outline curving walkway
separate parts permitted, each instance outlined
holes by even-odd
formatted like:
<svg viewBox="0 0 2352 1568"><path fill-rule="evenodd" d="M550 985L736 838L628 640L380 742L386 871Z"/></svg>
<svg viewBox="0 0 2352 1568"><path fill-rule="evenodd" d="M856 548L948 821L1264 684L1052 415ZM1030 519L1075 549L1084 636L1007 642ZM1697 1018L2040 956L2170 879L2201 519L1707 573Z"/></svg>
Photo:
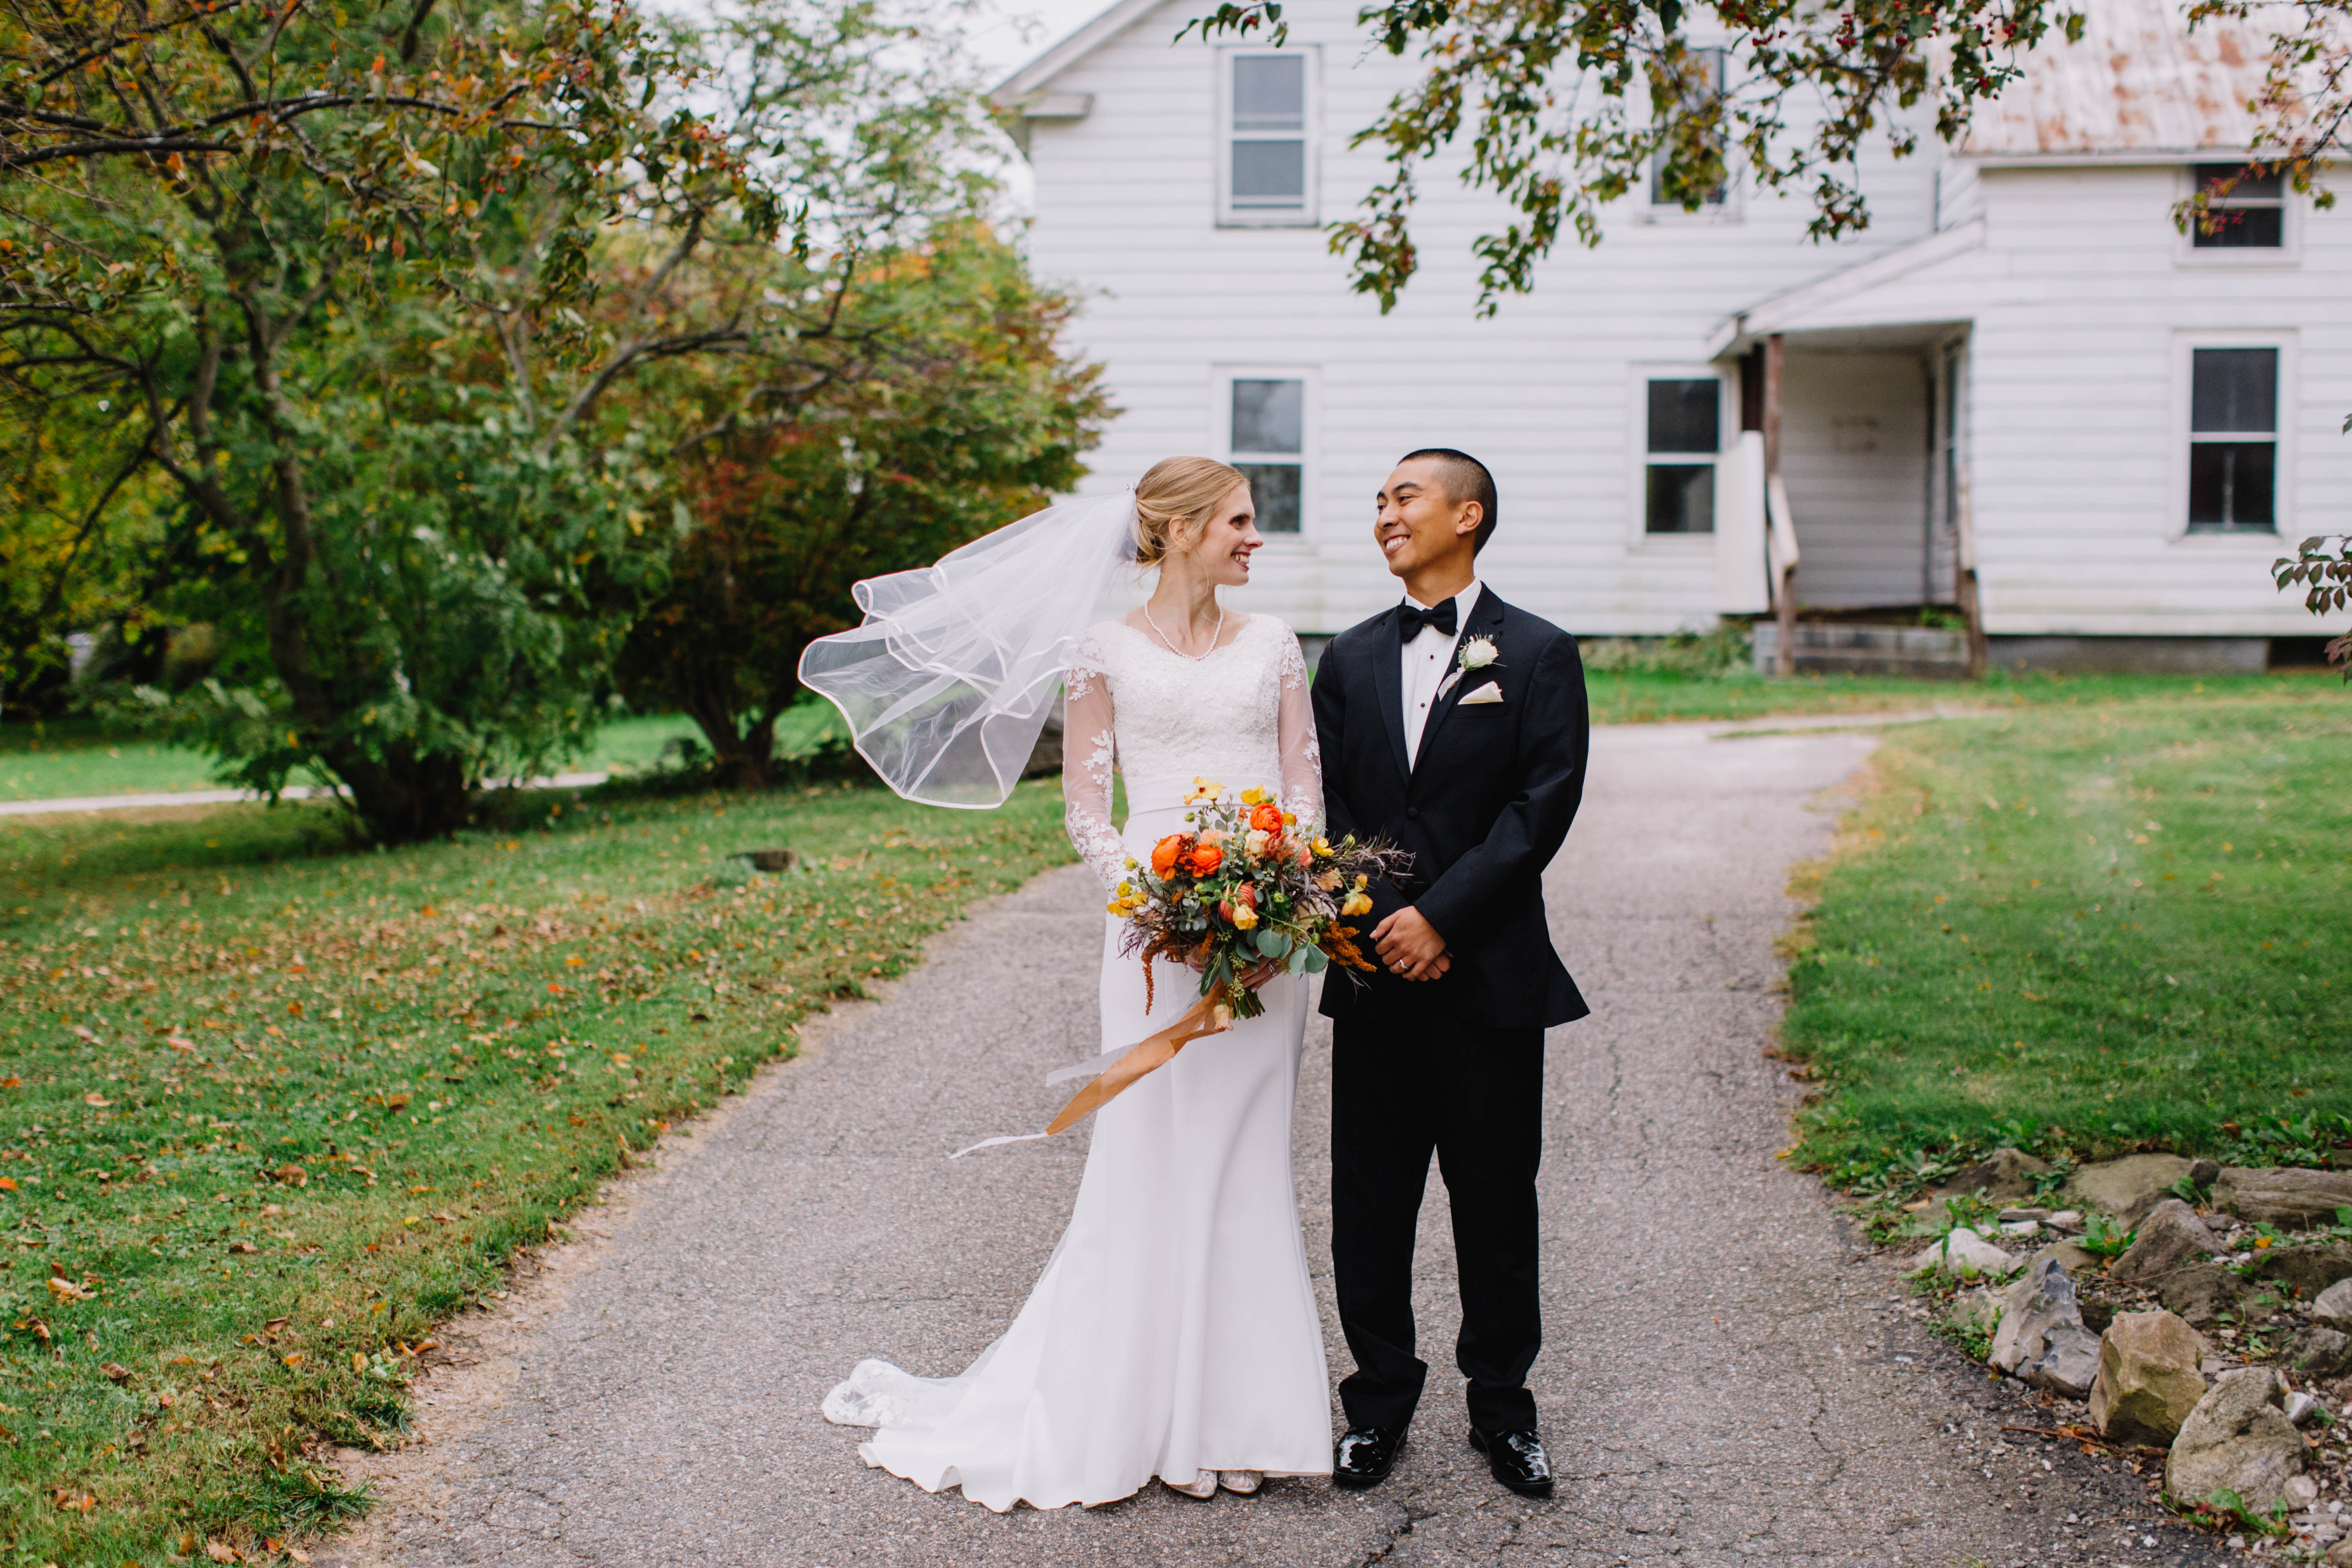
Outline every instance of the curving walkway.
<svg viewBox="0 0 2352 1568"><path fill-rule="evenodd" d="M423 1448L346 1468L377 1476L387 1507L319 1563L650 1568L654 1565L1339 1564L2192 1564L2219 1559L2149 1508L2144 1482L1999 1431L2034 1415L1914 1325L1887 1268L1859 1249L1814 1183L1776 1164L1792 1091L1761 1053L1779 1007L1772 940L1788 924L1787 868L1824 850L1832 821L1818 801L1864 761L1869 736L1649 725L1599 732L1586 809L1548 881L1556 935L1596 1015L1550 1039L1545 1174L1547 1348L1534 1378L1561 1486L1548 1504L1503 1493L1463 1446L1455 1385L1438 1375L1395 1479L1363 1496L1296 1481L1202 1504L1156 1490L1106 1510L996 1516L864 1468L816 1402L863 1353L923 1371L955 1371L1012 1315L1054 1243L1084 1152L1075 1140L944 1162L946 1150L1040 1121L1057 1100L1042 1072L1091 1055L1099 900L1083 868L1056 870L951 931L885 1002L851 1010L636 1181L499 1312L452 1326L457 1363L425 1389ZM1309 1037L1297 1159L1312 1258L1325 1260L1328 1037L1319 1021ZM1454 1313L1441 1184L1423 1215L1423 1304L1433 1367L1447 1366Z"/></svg>

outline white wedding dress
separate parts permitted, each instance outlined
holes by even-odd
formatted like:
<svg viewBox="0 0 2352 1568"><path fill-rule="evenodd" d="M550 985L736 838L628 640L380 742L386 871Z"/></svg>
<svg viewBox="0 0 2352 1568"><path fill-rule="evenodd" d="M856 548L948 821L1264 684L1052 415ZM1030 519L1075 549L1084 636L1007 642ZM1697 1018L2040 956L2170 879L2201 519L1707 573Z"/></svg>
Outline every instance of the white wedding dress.
<svg viewBox="0 0 2352 1568"><path fill-rule="evenodd" d="M1156 1476L1182 1486L1220 1469L1296 1476L1330 1473L1329 1390L1319 1317L1308 1279L1292 1176L1291 1118L1307 997L1305 979L1283 976L1263 988L1264 1015L1193 1043L1095 1114L1088 1157L1069 1223L1032 1294L1012 1325L958 1377L921 1378L868 1359L824 1402L829 1420L879 1429L858 1451L866 1461L936 1491L953 1486L992 1510L1100 1504L1132 1495ZM1159 838L1181 828L1182 797L1200 775L1238 791L1273 787L1303 824L1321 821L1320 772L1305 667L1296 638L1278 619L1252 616L1218 648L1196 663L1120 621L1090 627L1066 679L1066 795L1070 838L1108 892ZM1147 1011L1141 963L1120 954L1120 922L1106 915L1100 1003L1103 1047L1122 1049L1166 1026L1198 1000L1198 975L1179 965L1156 966L1154 1005ZM1111 821L1113 760L1125 777L1130 813L1123 835Z"/></svg>

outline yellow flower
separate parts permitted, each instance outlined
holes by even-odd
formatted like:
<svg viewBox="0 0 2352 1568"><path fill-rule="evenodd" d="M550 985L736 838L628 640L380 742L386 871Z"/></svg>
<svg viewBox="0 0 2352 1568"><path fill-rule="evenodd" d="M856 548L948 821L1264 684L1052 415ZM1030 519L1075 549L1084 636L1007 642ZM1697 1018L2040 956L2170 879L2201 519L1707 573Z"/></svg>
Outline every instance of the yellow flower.
<svg viewBox="0 0 2352 1568"><path fill-rule="evenodd" d="M1361 891L1367 888L1369 880L1369 874L1360 873L1356 876L1354 882L1355 890Z"/></svg>
<svg viewBox="0 0 2352 1568"><path fill-rule="evenodd" d="M1313 852L1318 858L1329 858L1337 853L1323 837L1318 836L1313 840L1312 848Z"/></svg>
<svg viewBox="0 0 2352 1568"><path fill-rule="evenodd" d="M1243 792L1239 798L1241 803L1245 805L1254 805L1268 798L1267 794L1263 788L1253 787Z"/></svg>
<svg viewBox="0 0 2352 1568"><path fill-rule="evenodd" d="M1222 784L1196 776L1192 792L1185 798L1185 804L1190 805L1203 801L1213 801L1222 796L1225 788Z"/></svg>
<svg viewBox="0 0 2352 1568"><path fill-rule="evenodd" d="M1341 916L1352 917L1370 913L1373 907L1372 901L1366 893L1359 889L1350 893L1340 906Z"/></svg>
<svg viewBox="0 0 2352 1568"><path fill-rule="evenodd" d="M1246 931L1254 929L1260 921L1255 910L1245 904L1234 904L1233 913L1233 922L1236 929Z"/></svg>
<svg viewBox="0 0 2352 1568"><path fill-rule="evenodd" d="M1286 826L1295 826L1297 820L1295 813L1285 812L1282 816Z"/></svg>
<svg viewBox="0 0 2352 1568"><path fill-rule="evenodd" d="M1118 899L1124 900L1132 897L1134 890L1131 883L1123 879L1116 888L1115 894Z"/></svg>

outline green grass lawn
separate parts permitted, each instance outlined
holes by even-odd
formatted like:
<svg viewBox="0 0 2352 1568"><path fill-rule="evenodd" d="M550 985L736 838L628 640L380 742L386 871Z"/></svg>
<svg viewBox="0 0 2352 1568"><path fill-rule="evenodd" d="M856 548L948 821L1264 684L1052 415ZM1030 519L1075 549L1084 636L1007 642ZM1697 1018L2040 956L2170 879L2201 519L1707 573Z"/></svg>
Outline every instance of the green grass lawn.
<svg viewBox="0 0 2352 1568"><path fill-rule="evenodd" d="M2154 1146L2251 1163L2314 1162L2352 1131L2352 700L2330 680L2265 695L2024 708L1995 718L1940 722L1893 732L1876 755L1871 792L1820 877L1820 900L1800 939L1783 1036L1792 1054L1813 1067L1823 1099L1802 1116L1800 1157L1848 1184L1874 1185L1916 1166L2005 1143L2084 1159Z"/></svg>
<svg viewBox="0 0 2352 1568"><path fill-rule="evenodd" d="M71 720L58 722L0 726L0 800L55 799L73 796L199 791L219 788L207 758L198 751L108 731L90 721ZM674 739L699 739L693 722L677 716L646 716L617 720L600 730L589 752L563 765L566 772L641 773L653 766ZM845 738L846 729L832 705L813 699L787 713L779 724L778 752L788 758L808 754L828 739Z"/></svg>
<svg viewBox="0 0 2352 1568"><path fill-rule="evenodd" d="M388 1442L406 1420L402 1387L436 1321L500 1281L499 1267L670 1121L709 1107L791 1045L805 1014L909 963L919 940L982 896L1069 858L1055 781L1024 784L1005 809L984 813L919 808L877 790L824 786L755 797L604 798L568 791L492 803L509 822L423 848L356 853L326 806L238 806L163 824L0 822L0 1543L7 1563L151 1564L218 1540L251 1549L363 1506L303 1458L306 1447ZM784 843L803 852L803 870L754 880L732 853Z"/></svg>
<svg viewBox="0 0 2352 1568"><path fill-rule="evenodd" d="M2180 697L2303 697L2339 688L2339 678L2331 671L2298 669L2268 674L2223 676L2014 674L1996 672L1977 682L1882 677L1805 674L1781 679L1742 671L1713 677L1659 671L1592 671L1587 676L1593 721L1613 723L1736 720L1776 715L1868 714L1911 709L2003 709L2172 700Z"/></svg>

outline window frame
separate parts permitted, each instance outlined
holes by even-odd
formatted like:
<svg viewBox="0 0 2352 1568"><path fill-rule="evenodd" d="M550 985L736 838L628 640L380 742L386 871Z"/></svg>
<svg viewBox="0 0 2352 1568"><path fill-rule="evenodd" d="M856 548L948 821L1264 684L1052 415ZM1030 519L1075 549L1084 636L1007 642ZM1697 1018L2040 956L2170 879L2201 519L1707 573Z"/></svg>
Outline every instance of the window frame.
<svg viewBox="0 0 2352 1568"><path fill-rule="evenodd" d="M2251 328L2243 330L2202 329L2174 333L2172 363L2172 413L2168 540L2197 548L2248 548L2275 554L2282 541L2294 535L2296 430L2300 408L2297 332L2292 328ZM2274 406L2273 519L2271 529L2192 529L2189 522L2190 447L2206 443L2191 429L2195 351L2201 349L2271 349L2278 353ZM2213 441L2242 440L2252 432L2212 433Z"/></svg>
<svg viewBox="0 0 2352 1568"><path fill-rule="evenodd" d="M1713 204L1704 204L1696 211L1687 210L1673 201L1656 201L1650 195L1657 177L1657 163L1663 153L1654 153L1644 167L1644 176L1640 188L1638 222L1659 226L1736 224L1743 220L1742 183L1738 170L1727 163L1722 198ZM1729 73L1735 51L1726 43L1691 45L1693 50L1713 50L1719 59L1717 92L1727 96Z"/></svg>
<svg viewBox="0 0 2352 1568"><path fill-rule="evenodd" d="M1222 228L1320 227L1319 199L1321 97L1319 86L1319 47L1309 45L1286 45L1279 49L1257 46L1226 46L1216 50L1213 136L1214 224ZM1303 61L1304 113L1301 134L1304 153L1304 189L1302 205L1297 212L1236 207L1233 205L1232 168L1234 61L1247 58L1297 58Z"/></svg>
<svg viewBox="0 0 2352 1568"><path fill-rule="evenodd" d="M1629 436L1627 446L1628 527L1636 548L1653 552L1709 553L1721 532L1724 460L1740 425L1737 366L1727 374L1721 364L1699 362L1635 363L1630 367L1625 391ZM1694 466L1702 462L1717 469L1714 512L1707 531L1653 532L1647 529L1648 470L1654 464L1648 445L1648 385L1659 381L1713 381L1717 386L1717 446L1714 453L1664 453L1654 456L1669 466Z"/></svg>
<svg viewBox="0 0 2352 1568"><path fill-rule="evenodd" d="M2198 247L2193 226L2187 231L2175 229L2175 265L2186 268L2276 268L2300 266L2304 202L2298 199L2285 175L2282 175L2282 244L2274 248L2238 247ZM2200 163L2182 164L2176 178L2177 201L2192 199L2201 185L2197 172ZM2250 342L2244 346L2263 346L2267 344Z"/></svg>
<svg viewBox="0 0 2352 1568"><path fill-rule="evenodd" d="M1307 543L1314 534L1319 395L1318 367L1296 365L1220 364L1212 368L1213 426L1221 459L1232 465L1278 463L1295 459L1299 468L1299 529L1295 532L1262 531L1269 546ZM1233 385L1236 381L1297 381L1302 386L1300 452L1294 454L1236 451L1233 440Z"/></svg>

